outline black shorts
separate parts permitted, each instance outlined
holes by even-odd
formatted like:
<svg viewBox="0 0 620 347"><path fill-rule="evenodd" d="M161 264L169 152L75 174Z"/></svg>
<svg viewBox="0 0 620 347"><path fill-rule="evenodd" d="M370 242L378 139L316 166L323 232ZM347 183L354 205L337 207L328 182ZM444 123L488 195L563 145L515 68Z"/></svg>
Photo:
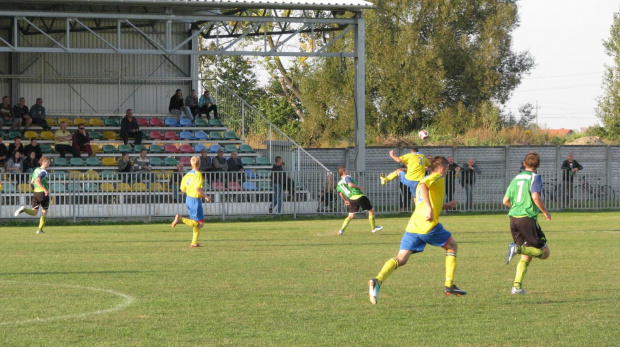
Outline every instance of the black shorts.
<svg viewBox="0 0 620 347"><path fill-rule="evenodd" d="M545 234L542 231L537 221L537 220L527 217L518 218L510 217L510 224L512 236L515 243L519 246L525 246L534 247L540 249L544 247L547 242Z"/></svg>
<svg viewBox="0 0 620 347"><path fill-rule="evenodd" d="M365 211L369 211L373 209L373 207L370 201L366 196L363 196L356 200L349 200L350 204L349 205L349 213L354 213L358 212L360 208Z"/></svg>
<svg viewBox="0 0 620 347"><path fill-rule="evenodd" d="M38 209L40 206L43 210L47 210L49 206L49 200L50 202L49 195L47 197L44 192L34 192L33 194L32 205L33 209Z"/></svg>

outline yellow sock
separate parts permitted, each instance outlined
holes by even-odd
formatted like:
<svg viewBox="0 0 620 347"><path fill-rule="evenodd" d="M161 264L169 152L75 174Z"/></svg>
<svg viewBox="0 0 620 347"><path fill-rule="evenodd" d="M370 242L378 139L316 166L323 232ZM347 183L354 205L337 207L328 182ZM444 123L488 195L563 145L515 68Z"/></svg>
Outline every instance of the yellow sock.
<svg viewBox="0 0 620 347"><path fill-rule="evenodd" d="M23 212L31 216L35 216L37 212L33 211L35 210L29 209L24 209L24 211Z"/></svg>
<svg viewBox="0 0 620 347"><path fill-rule="evenodd" d="M188 218L181 217L181 222L189 226L194 227L198 226L199 223L196 221L192 220Z"/></svg>
<svg viewBox="0 0 620 347"><path fill-rule="evenodd" d="M390 181L398 177L400 172L397 170L392 172L385 177L385 181Z"/></svg>
<svg viewBox="0 0 620 347"><path fill-rule="evenodd" d="M348 217L346 218L345 219L341 227L341 231L342 230L344 231L348 224L349 224L350 220Z"/></svg>
<svg viewBox="0 0 620 347"><path fill-rule="evenodd" d="M194 226L193 229L193 234L192 245L196 245L198 242L198 238L200 234L200 228L196 226Z"/></svg>
<svg viewBox="0 0 620 347"><path fill-rule="evenodd" d="M529 261L528 261L523 258L521 258L521 259L517 266L517 270L515 280L513 286L518 289L522 289L522 285L523 279L527 271L527 269L531 260Z"/></svg>
<svg viewBox="0 0 620 347"><path fill-rule="evenodd" d="M38 229L38 230L42 230L45 224L46 219L46 215L44 214L42 214L40 218L40 223Z"/></svg>
<svg viewBox="0 0 620 347"><path fill-rule="evenodd" d="M371 230L374 230L375 228L375 220L374 215L369 215L369 220L371 228Z"/></svg>
<svg viewBox="0 0 620 347"><path fill-rule="evenodd" d="M445 286L449 288L450 287L452 286L454 277L454 273L456 268L457 261L456 260L456 252L447 251L446 254L445 265L446 263L446 271Z"/></svg>
<svg viewBox="0 0 620 347"><path fill-rule="evenodd" d="M384 280L392 274L398 267L398 263L396 259L392 258L385 262L385 263L379 274L376 277L377 281L378 279L379 284L382 284Z"/></svg>

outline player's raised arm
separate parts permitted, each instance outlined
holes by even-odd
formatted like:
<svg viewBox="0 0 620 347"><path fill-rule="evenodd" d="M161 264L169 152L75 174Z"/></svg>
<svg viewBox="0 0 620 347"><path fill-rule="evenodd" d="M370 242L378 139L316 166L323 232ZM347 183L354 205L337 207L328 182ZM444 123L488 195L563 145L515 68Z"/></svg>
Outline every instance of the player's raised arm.
<svg viewBox="0 0 620 347"><path fill-rule="evenodd" d="M391 158L398 163L401 163L402 161L399 157L394 154L394 150L390 150L390 152L389 153Z"/></svg>

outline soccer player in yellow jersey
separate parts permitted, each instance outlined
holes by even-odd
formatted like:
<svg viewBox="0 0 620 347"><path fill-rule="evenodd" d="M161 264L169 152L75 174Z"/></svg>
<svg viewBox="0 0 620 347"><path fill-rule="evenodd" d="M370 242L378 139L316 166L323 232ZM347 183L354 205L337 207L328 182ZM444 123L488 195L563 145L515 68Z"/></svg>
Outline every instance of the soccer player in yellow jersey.
<svg viewBox="0 0 620 347"><path fill-rule="evenodd" d="M193 228L193 238L190 247L202 247L198 242L198 238L200 234L200 230L204 225L204 219L202 203L201 199L204 197L207 202L211 199L203 193L203 178L202 173L198 170L200 163L200 158L194 155L191 159L191 165L192 169L187 174L183 176L180 186L181 192L186 193L186 204L190 218L184 218L177 214L171 225L173 229L180 221Z"/></svg>
<svg viewBox="0 0 620 347"><path fill-rule="evenodd" d="M448 169L448 160L442 156L438 156L433 159L431 166L432 174L422 179L417 186L416 194L417 206L411 217L401 241L400 249L396 257L389 259L376 277L368 281L369 291L369 297L372 304L376 304L380 287L387 278L397 268L406 264L411 254L422 252L427 244L444 248L446 252L445 264L446 262L445 295L465 295L465 291L459 289L453 282L456 265L457 242L452 237L450 232L444 229L438 221L442 208L454 208L458 202L452 201L444 204L445 188L445 175Z"/></svg>
<svg viewBox="0 0 620 347"><path fill-rule="evenodd" d="M431 165L424 155L420 153L418 147L415 146L411 148L411 152L399 157L394 154L394 150L388 152L393 160L399 163L405 164L407 168L400 168L385 176L381 174L380 178L382 186L387 182L399 177L401 182L410 189L412 195L415 198L416 187L420 181L425 177L425 168Z"/></svg>

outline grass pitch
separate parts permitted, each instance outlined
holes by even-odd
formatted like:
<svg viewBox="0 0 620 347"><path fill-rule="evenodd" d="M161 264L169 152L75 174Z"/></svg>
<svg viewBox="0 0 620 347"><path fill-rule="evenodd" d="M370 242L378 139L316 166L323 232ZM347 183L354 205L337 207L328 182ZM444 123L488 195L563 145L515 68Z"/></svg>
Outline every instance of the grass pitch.
<svg viewBox="0 0 620 347"><path fill-rule="evenodd" d="M537 345L613 346L620 338L618 318L620 311L619 219L617 213L555 213L553 222L540 221L550 243L551 257L543 261L534 259L523 282L530 296L509 295L517 262L504 266L504 256L510 237L506 215L444 216L441 221L459 243L456 283L469 294L460 298L443 295L444 250L428 246L424 253L413 255L408 265L397 269L381 288L378 305L368 303L366 281L376 275L386 260L395 255L408 218L376 218L385 230L372 235L366 218L352 221L344 236L334 236L343 220L312 220L221 223L209 220L200 238L204 248L190 249L191 229L181 224L172 232L168 224L76 226L48 226L44 235L35 235L35 218L30 227L0 227L0 341L3 346L45 345L52 346L289 346Z"/></svg>

